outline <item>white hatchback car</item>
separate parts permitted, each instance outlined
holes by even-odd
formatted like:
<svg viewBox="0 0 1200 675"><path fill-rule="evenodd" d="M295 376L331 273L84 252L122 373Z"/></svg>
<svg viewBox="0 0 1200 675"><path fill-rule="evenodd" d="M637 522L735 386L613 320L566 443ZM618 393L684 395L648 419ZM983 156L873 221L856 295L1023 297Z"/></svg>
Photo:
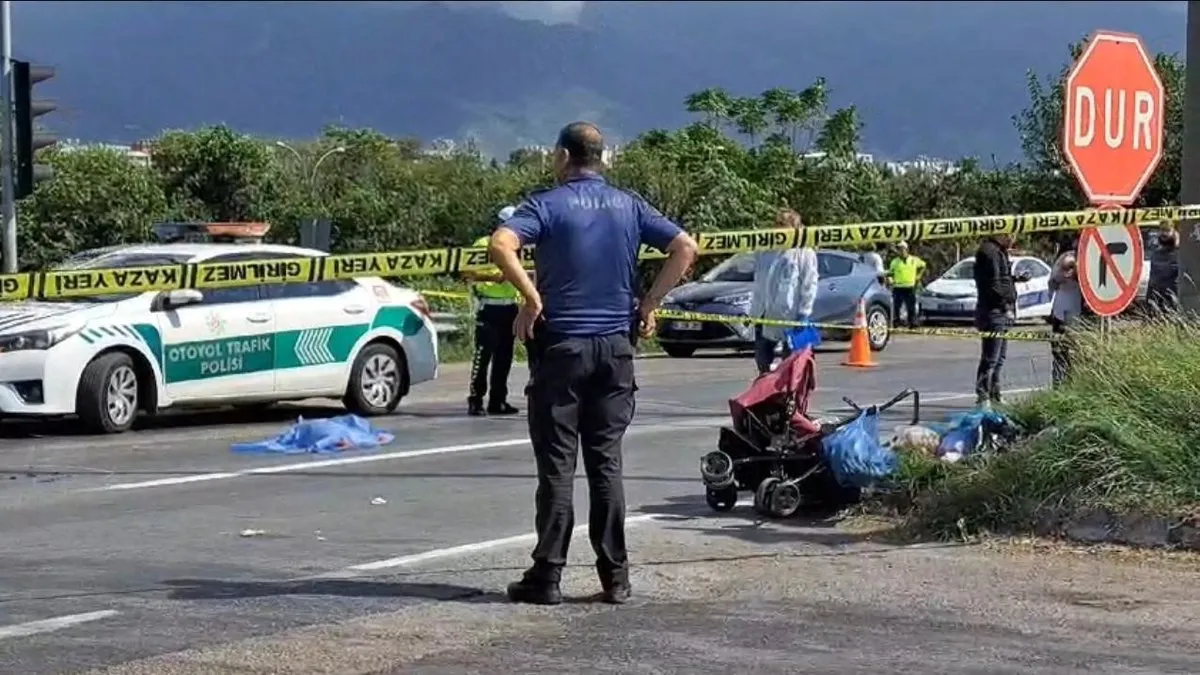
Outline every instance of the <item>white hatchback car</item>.
<svg viewBox="0 0 1200 675"><path fill-rule="evenodd" d="M977 293L973 276L975 260L971 257L960 260L941 276L926 286L919 297L920 313L928 322L973 322ZM1051 314L1052 294L1049 288L1050 266L1040 259L1030 256L1013 256L1010 260L1014 276L1026 275L1029 281L1016 282L1018 297L1016 319L1020 321L1043 320Z"/></svg>
<svg viewBox="0 0 1200 675"><path fill-rule="evenodd" d="M138 413L182 406L263 403L319 397L339 397L352 412L371 416L392 412L411 387L437 377L437 335L426 304L418 293L371 277L357 279L196 290L181 290L0 304L0 416L78 416L91 432L114 433L129 429ZM81 253L60 267L96 269L324 256L321 251L285 246L237 243L166 243L109 248Z"/></svg>

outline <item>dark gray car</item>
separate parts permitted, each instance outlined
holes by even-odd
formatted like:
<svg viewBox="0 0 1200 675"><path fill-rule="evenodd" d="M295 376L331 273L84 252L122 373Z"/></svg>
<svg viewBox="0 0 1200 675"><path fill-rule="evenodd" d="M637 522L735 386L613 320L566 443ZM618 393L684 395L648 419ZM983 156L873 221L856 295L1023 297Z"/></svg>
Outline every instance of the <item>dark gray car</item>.
<svg viewBox="0 0 1200 675"><path fill-rule="evenodd" d="M890 337L891 293L880 281L874 268L857 254L833 250L818 250L817 254L819 282L812 318L813 322L848 326L852 325L859 300L864 300L871 348L876 351L884 349ZM682 285L671 292L664 301L663 308L723 315L734 319L747 317L752 295L756 253L742 253L731 257L703 276L700 280ZM669 356L689 357L699 348L749 349L753 347L754 327L734 322L696 322L663 320L658 328L658 342ZM824 340L839 341L849 340L850 330L822 329ZM764 255L779 255L773 252Z"/></svg>

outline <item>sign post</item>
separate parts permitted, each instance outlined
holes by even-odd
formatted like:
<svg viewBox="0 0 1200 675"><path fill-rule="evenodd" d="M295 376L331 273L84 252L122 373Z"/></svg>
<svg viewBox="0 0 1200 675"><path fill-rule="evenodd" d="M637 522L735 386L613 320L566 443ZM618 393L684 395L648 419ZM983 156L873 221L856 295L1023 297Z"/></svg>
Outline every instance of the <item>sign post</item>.
<svg viewBox="0 0 1200 675"><path fill-rule="evenodd" d="M1112 208L1132 205L1162 159L1165 104L1165 89L1139 36L1109 31L1098 31L1091 37L1065 81L1063 109L1063 152L1090 203L1097 208ZM1111 317L1123 311L1135 299L1145 258L1139 228L1117 226L1084 229L1077 253L1081 291L1089 307L1101 317Z"/></svg>

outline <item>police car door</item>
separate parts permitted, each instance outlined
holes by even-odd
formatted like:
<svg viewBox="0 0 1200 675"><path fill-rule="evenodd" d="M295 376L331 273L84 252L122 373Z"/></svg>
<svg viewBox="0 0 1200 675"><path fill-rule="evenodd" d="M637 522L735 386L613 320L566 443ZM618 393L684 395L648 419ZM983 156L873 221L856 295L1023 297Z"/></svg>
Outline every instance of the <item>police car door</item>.
<svg viewBox="0 0 1200 675"><path fill-rule="evenodd" d="M274 368L273 345L274 319L269 303L261 299L259 286L203 290L203 300L198 303L171 308L157 313L157 321L163 342L163 374L166 393L173 402L193 400L223 400L270 397L274 387ZM247 251L207 259L205 263L231 262L254 259L259 256Z"/></svg>
<svg viewBox="0 0 1200 675"><path fill-rule="evenodd" d="M273 284L264 287L266 298L270 300L276 320L275 389L278 396L311 395L341 395L345 391L350 363L359 341L369 330L380 300L369 290L353 280L336 280L311 283ZM296 257L289 254L277 255L273 257Z"/></svg>

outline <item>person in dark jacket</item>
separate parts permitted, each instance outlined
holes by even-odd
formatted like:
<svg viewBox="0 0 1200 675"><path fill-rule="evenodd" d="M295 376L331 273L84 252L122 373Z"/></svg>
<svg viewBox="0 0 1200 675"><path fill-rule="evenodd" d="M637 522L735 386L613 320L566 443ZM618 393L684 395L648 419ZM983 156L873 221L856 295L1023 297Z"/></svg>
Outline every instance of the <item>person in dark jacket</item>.
<svg viewBox="0 0 1200 675"><path fill-rule="evenodd" d="M975 389L977 405L984 407L1001 403L1000 385L1001 371L1007 355L1007 339L1002 336L1014 324L1017 304L1017 294L1015 282L1025 279L1014 279L1009 253L1013 240L1012 235L998 235L985 239L980 245L976 253L973 273L978 295L975 316L975 327L982 332L980 361L977 370Z"/></svg>
<svg viewBox="0 0 1200 675"><path fill-rule="evenodd" d="M1162 314L1175 313L1178 309L1178 247L1179 243L1177 231L1168 226L1158 232L1157 245L1150 252L1150 268L1147 292L1147 301L1153 310Z"/></svg>

